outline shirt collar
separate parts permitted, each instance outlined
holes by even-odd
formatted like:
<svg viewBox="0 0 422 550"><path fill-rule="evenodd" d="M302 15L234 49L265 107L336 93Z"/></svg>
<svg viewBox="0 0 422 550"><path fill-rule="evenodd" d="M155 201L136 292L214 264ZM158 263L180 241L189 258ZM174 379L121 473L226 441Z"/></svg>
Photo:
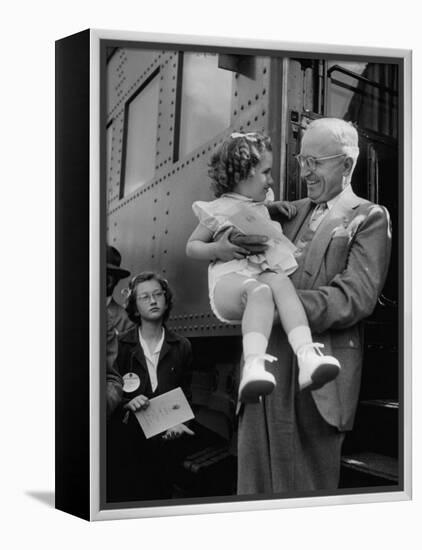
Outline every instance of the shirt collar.
<svg viewBox="0 0 422 550"><path fill-rule="evenodd" d="M149 355L149 348L146 342L143 338L141 332L141 327L139 327L138 331L140 343L144 351L144 353ZM165 332L163 327L161 337L159 341L156 346L155 350L152 351L152 355L154 355L158 353L160 353L164 340Z"/></svg>
<svg viewBox="0 0 422 550"><path fill-rule="evenodd" d="M329 211L330 210L331 210L336 203L340 198L345 198L349 197L352 193L352 188L350 183L346 185L346 186L340 193L331 199L326 203Z"/></svg>

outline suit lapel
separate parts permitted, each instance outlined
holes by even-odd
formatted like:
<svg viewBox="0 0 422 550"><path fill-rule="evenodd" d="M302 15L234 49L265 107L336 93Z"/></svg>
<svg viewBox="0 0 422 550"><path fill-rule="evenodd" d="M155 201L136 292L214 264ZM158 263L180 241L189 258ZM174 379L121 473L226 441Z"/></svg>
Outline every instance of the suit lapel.
<svg viewBox="0 0 422 550"><path fill-rule="evenodd" d="M147 371L147 365L144 353L142 348L139 342L138 342L136 346L134 351L133 356L142 367Z"/></svg>
<svg viewBox="0 0 422 550"><path fill-rule="evenodd" d="M311 288L319 272L327 248L333 236L334 230L338 227L343 225L346 226L350 223L354 210L362 200L353 193L350 193L345 196L340 197L323 219L307 249L304 260L303 269L302 288Z"/></svg>
<svg viewBox="0 0 422 550"><path fill-rule="evenodd" d="M168 340L164 339L162 347L160 352L159 361L159 365L165 357L169 352L170 350L170 346L167 341Z"/></svg>
<svg viewBox="0 0 422 550"><path fill-rule="evenodd" d="M179 339L176 335L176 334L166 328L165 329L165 334L163 344L160 352L159 361L159 365L166 356L170 351L172 347L172 343L176 341Z"/></svg>
<svg viewBox="0 0 422 550"><path fill-rule="evenodd" d="M133 358L137 361L142 368L146 371L148 370L144 353L139 341L138 326L135 326L123 336L122 341L131 344L134 348L131 354Z"/></svg>
<svg viewBox="0 0 422 550"><path fill-rule="evenodd" d="M294 203L297 209L297 213L292 220L283 223L283 231L286 237L294 243L302 226L308 216L310 212L313 208L313 205L309 199L304 199Z"/></svg>

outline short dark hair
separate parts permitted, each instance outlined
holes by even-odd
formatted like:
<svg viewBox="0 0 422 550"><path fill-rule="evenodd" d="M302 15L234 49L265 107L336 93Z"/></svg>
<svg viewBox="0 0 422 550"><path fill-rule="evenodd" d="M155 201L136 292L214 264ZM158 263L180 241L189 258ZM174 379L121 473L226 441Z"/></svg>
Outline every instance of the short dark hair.
<svg viewBox="0 0 422 550"><path fill-rule="evenodd" d="M252 169L261 162L262 154L266 151L272 152L271 141L269 137L259 132L251 132L246 134L234 133L223 141L213 154L210 160L208 174L212 181L212 186L215 196L218 197L225 193L231 192L239 182L246 179L250 174Z"/></svg>
<svg viewBox="0 0 422 550"><path fill-rule="evenodd" d="M141 324L140 314L139 314L136 303L137 298L136 291L138 284L148 281L153 280L157 281L160 285L165 295L166 310L163 316L163 324L168 320L173 304L173 294L166 279L165 279L155 272L142 272L131 279L128 290L127 299L126 310L131 321L137 324Z"/></svg>

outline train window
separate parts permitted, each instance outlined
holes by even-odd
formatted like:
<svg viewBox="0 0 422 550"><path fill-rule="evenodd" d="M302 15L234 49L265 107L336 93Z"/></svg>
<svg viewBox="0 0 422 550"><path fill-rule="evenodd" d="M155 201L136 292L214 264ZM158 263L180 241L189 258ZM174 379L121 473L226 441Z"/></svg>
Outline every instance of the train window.
<svg viewBox="0 0 422 550"><path fill-rule="evenodd" d="M397 107L398 75L397 65L366 63L351 63L334 61L328 63L328 76L327 115L346 119L357 123L359 127L397 138L398 111Z"/></svg>
<svg viewBox="0 0 422 550"><path fill-rule="evenodd" d="M183 53L183 62L179 118L180 129L179 134L178 149L175 150L175 161L179 160L230 126L231 102L233 79L233 72L218 68L218 54L206 53Z"/></svg>
<svg viewBox="0 0 422 550"><path fill-rule="evenodd" d="M158 71L156 71L127 102L125 110L125 139L122 178L120 192L120 198L131 193L154 177L156 157L157 127L159 98L159 84Z"/></svg>

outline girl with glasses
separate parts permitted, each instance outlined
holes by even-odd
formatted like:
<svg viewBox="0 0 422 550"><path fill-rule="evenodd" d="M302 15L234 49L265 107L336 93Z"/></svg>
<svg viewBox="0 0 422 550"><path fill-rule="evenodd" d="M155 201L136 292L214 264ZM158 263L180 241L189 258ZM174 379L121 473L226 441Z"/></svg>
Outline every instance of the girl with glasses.
<svg viewBox="0 0 422 550"><path fill-rule="evenodd" d="M147 440L134 414L148 407L150 399L180 386L189 400L192 362L191 342L169 330L165 324L172 308L173 298L168 282L159 275L152 272L144 272L132 278L126 291L127 299L126 312L135 326L119 337L119 347L115 367L123 379L123 403L113 416L114 421L109 431L108 494L110 501L168 498L172 496L172 471L176 461L170 441L195 434L185 423L177 425L163 433Z"/></svg>

